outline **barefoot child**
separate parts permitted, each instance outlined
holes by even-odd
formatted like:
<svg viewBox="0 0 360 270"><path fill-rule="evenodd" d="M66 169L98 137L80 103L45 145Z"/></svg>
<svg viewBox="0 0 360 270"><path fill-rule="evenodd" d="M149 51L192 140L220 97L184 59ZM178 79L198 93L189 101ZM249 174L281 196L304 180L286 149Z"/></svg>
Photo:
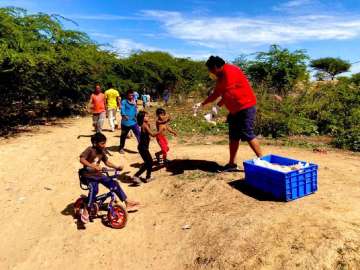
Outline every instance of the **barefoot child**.
<svg viewBox="0 0 360 270"><path fill-rule="evenodd" d="M149 116L147 112L143 111L141 111L137 116L137 122L141 129L140 137L140 141L138 145L138 150L141 156L144 161L144 163L140 168L133 178L133 181L138 184L142 183L141 182L139 178L144 171L146 170L146 177L145 182L149 182L154 179L151 176L153 162L152 157L149 151L150 136L154 137L158 134L157 133L153 133L150 128L149 121Z"/></svg>
<svg viewBox="0 0 360 270"><path fill-rule="evenodd" d="M101 173L102 169L100 166L100 162L103 161L106 166L112 168L120 170L123 168L121 166L117 166L109 161L105 151L106 143L106 137L101 133L97 133L91 136L91 141L92 145L84 150L80 155L80 163L85 167L82 170L81 176L84 177L87 182L89 188L88 203L87 207L82 214L81 219L84 223L89 222L89 210L92 209L96 196L98 192L98 184L100 183L111 190L114 191L121 201L125 203L127 211L135 211L139 203L128 199L126 195L118 183L114 180L106 176Z"/></svg>
<svg viewBox="0 0 360 270"><path fill-rule="evenodd" d="M171 129L168 124L170 120L168 115L167 115L165 110L159 107L156 111L157 118L156 125L158 133L156 137L158 143L161 149L161 151L157 152L155 155L157 159L158 162L160 162L160 157L162 154L162 158L164 163L168 163L169 161L167 158L167 154L169 150L168 143L168 141L166 137L166 133L167 131L174 135L175 136L177 136L176 132Z"/></svg>

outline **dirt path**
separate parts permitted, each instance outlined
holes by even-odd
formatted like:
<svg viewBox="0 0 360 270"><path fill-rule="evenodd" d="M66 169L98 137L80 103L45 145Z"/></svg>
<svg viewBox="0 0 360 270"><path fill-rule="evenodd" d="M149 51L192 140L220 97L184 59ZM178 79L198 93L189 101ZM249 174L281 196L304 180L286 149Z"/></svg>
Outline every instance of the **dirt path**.
<svg viewBox="0 0 360 270"><path fill-rule="evenodd" d="M45 127L38 134L25 134L19 137L0 142L0 178L3 186L0 192L0 201L3 206L1 218L0 269L161 269L360 269L360 156L345 152L335 151L325 154L317 154L305 149L266 147L266 153L275 153L319 163L319 193L290 203L272 202L245 188L242 183L244 173L215 174L207 170L204 162L183 162L184 171L175 176L163 169L154 173L156 181L137 187L122 185L130 197L140 200L145 205L138 213L130 214L127 227L121 230L106 228L99 219L88 225L85 230L79 230L71 215L71 204L81 194L76 173L79 166L78 155L89 143L89 138L76 139L79 134L90 134L90 118L68 120L63 126ZM180 159L207 160L225 164L227 157L227 145L203 145L197 146L173 145L170 157ZM113 151L113 162L125 164L125 171L130 171L131 176L136 169L129 165L141 161L139 155L127 153L124 157ZM247 147L241 146L239 160L251 158L252 154ZM117 146L119 138L113 133L107 133L109 146ZM127 148L135 150L135 140L127 141ZM190 225L190 229L182 230L183 225ZM152 143L153 152L157 144ZM196 166L203 170L193 170Z"/></svg>

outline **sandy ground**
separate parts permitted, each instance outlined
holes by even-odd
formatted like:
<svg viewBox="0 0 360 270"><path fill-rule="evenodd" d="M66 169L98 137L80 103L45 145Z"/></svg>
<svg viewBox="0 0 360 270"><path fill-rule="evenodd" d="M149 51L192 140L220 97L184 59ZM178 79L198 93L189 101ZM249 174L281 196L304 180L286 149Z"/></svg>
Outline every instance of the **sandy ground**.
<svg viewBox="0 0 360 270"><path fill-rule="evenodd" d="M0 142L0 177L2 185L0 199L3 210L1 217L0 269L167 269L360 269L360 156L348 152L330 151L326 154L315 153L305 149L266 146L264 151L319 163L319 190L316 194L288 203L276 202L243 186L244 173L215 174L211 172L211 162L226 163L228 146L206 144L189 146L172 143L170 157L181 160L188 159L193 161L180 161L175 175L163 169L154 172L155 181L138 187L131 187L124 183L121 184L129 196L142 202L143 206L139 212L130 214L126 228L117 230L105 227L99 219L80 230L72 216L72 203L81 194L85 194L79 187L77 175L79 153L89 144L89 138L76 136L90 134L90 118L66 120L62 125L41 128L39 132L26 134ZM121 156L115 151L119 141L118 133L106 132L113 162L125 165L125 171L132 175L136 169L130 165L142 161L137 153L128 153ZM239 153L239 161L253 157L249 147L241 146ZM127 141L127 149L137 150L134 138ZM153 152L158 149L154 140L151 147ZM182 229L187 224L189 229Z"/></svg>

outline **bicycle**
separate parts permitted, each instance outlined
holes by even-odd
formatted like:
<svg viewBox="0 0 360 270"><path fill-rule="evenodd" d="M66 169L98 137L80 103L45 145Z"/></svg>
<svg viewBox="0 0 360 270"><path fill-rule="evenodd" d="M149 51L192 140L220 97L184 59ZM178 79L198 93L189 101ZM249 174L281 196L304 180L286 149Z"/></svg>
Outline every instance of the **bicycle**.
<svg viewBox="0 0 360 270"><path fill-rule="evenodd" d="M99 211L104 205L106 200L110 197L110 201L107 206L107 224L111 227L115 229L119 229L124 228L127 222L127 213L126 209L122 206L118 204L114 204L115 200L115 193L110 190L109 192L96 196L95 200L89 214L92 217L97 217ZM82 194L81 197L77 199L73 205L74 209L75 216L80 222L81 218L81 214L87 206L88 201L88 197ZM113 179L117 179L120 171L113 169L103 168L102 173L109 177ZM80 188L83 190L89 190L88 184L86 178L82 176L84 169L80 169L79 172ZM109 171L114 171L114 175L109 175Z"/></svg>

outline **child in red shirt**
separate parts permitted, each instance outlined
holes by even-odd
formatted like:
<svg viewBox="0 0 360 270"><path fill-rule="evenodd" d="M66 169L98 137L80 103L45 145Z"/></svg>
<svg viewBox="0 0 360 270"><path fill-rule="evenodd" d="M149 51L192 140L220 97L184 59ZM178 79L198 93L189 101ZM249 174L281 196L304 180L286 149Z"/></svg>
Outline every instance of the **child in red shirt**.
<svg viewBox="0 0 360 270"><path fill-rule="evenodd" d="M166 137L166 133L167 131L174 135L175 136L177 136L176 132L169 127L168 123L170 120L164 109L160 108L159 107L156 111L157 121L156 120L156 125L158 133L156 136L157 141L160 147L161 151L155 153L156 158L159 163L160 163L160 157L162 154L162 159L164 163L165 164L169 162L167 158L167 154L169 150L168 143L168 141Z"/></svg>

